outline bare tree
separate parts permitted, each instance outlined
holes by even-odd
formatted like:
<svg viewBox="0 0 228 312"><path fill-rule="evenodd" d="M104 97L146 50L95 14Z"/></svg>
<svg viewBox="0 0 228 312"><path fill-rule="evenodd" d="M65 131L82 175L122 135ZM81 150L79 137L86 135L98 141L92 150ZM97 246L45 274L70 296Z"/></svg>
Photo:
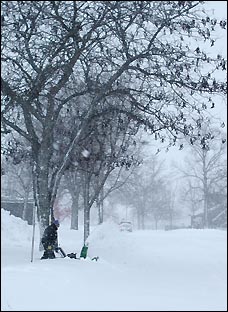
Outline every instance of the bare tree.
<svg viewBox="0 0 228 312"><path fill-rule="evenodd" d="M212 226L210 214L210 208L213 209L213 207L210 207L210 201L213 196L213 193L217 190L223 185L223 189L226 184L226 161L225 157L226 153L226 144L224 140L223 144L220 139L220 131L217 131L217 140L214 140L207 148L203 149L196 144L190 148L192 152L191 157L187 157L185 160L185 168L178 168L186 178L190 181L188 190L193 197L193 191L196 196L198 194L197 198L191 198L192 202L193 200L197 200L198 206L199 211L201 201L203 204L203 226L207 228ZM219 214L227 208L225 206L223 202L223 207L220 208L217 214ZM194 211L195 213L195 206L193 202Z"/></svg>
<svg viewBox="0 0 228 312"><path fill-rule="evenodd" d="M29 141L33 167L34 195L42 232L53 216L52 209L62 175L66 168L73 150L81 139L91 119L97 114L105 114L111 110L124 114L138 125L143 127L158 139L170 146L177 143L178 136L182 134L194 140L202 139L200 129L205 107L205 98L213 93L226 93L224 80L218 81L215 77L215 71L226 70L226 63L222 56L209 57L197 42L194 48L189 44L191 39L208 41L212 46L215 42L211 31L217 27L225 28L225 21L218 22L202 12L201 1L158 2L154 1L100 1L94 2L78 1L2 1L2 89L2 128L4 133L14 130ZM54 168L50 168L56 141L55 130L62 112L72 105L79 109L82 117L72 130L65 153ZM121 102L113 107L113 97Z"/></svg>
<svg viewBox="0 0 228 312"><path fill-rule="evenodd" d="M187 181L186 186L181 187L182 196L181 194L180 199L186 206L186 202L190 209L190 214L191 218L194 218L195 214L196 214L202 200L201 199L200 193L198 187L194 185L194 182L190 179L192 178L187 178Z"/></svg>
<svg viewBox="0 0 228 312"><path fill-rule="evenodd" d="M72 199L71 212L71 229L73 229L78 230L79 222L79 216L80 204L79 206L80 200L80 195L82 190L82 186L80 172L76 170L69 170L65 171L64 176L62 183L66 189L68 189Z"/></svg>
<svg viewBox="0 0 228 312"><path fill-rule="evenodd" d="M154 156L150 157L145 161L139 167L134 169L132 173L127 180L113 195L117 203L120 203L129 208L136 213L137 221L137 225L139 229L145 229L149 220L154 220L156 229L159 221L167 219L170 212L169 202L170 198L163 174L162 162L159 162L157 158L159 156Z"/></svg>
<svg viewBox="0 0 228 312"><path fill-rule="evenodd" d="M97 127L89 127L88 132L92 128L92 135L87 136L87 132L84 134L88 137L83 140L83 145L87 148L79 160L78 170L81 170L83 178L83 184L84 214L84 243L89 235L90 225L90 210L95 201L100 200L100 205L104 198L104 186L111 173L118 167L123 167L129 169L135 162L134 157L129 154L129 147L132 143L131 124L130 120L125 116L112 111L109 114L110 121L109 122L103 117L100 123L97 123L95 118L93 121ZM103 217L103 212L99 210L99 220L102 221ZM102 208L99 205L98 208Z"/></svg>

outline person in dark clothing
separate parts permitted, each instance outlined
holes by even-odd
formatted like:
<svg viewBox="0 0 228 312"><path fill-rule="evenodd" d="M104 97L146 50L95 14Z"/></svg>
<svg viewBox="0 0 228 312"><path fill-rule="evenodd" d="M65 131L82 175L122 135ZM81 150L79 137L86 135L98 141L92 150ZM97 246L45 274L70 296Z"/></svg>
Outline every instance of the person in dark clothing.
<svg viewBox="0 0 228 312"><path fill-rule="evenodd" d="M44 248L44 253L41 259L53 259L55 258L55 254L54 251L58 252L58 234L57 232L60 225L58 220L54 220L51 225L48 226L45 230L43 234L42 239L41 241Z"/></svg>

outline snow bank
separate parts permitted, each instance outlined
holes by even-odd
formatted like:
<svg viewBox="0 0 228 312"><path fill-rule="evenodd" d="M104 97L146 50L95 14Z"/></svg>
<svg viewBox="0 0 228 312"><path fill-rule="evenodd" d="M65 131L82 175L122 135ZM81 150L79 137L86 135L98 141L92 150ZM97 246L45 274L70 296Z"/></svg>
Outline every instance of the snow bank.
<svg viewBox="0 0 228 312"><path fill-rule="evenodd" d="M91 232L87 240L89 246L88 251L88 256L93 257L97 255L102 259L107 261L113 263L117 260L122 263L121 258L124 262L125 256L125 251L130 249L131 247L129 246L127 237L133 233L126 232L121 232L118 225L112 221L107 221L91 229Z"/></svg>
<svg viewBox="0 0 228 312"><path fill-rule="evenodd" d="M3 245L6 245L23 246L27 244L31 244L32 232L32 226L28 225L27 221L23 221L21 218L10 215L10 212L3 209L1 209L1 232L5 234L3 236L2 234L2 239L1 241Z"/></svg>

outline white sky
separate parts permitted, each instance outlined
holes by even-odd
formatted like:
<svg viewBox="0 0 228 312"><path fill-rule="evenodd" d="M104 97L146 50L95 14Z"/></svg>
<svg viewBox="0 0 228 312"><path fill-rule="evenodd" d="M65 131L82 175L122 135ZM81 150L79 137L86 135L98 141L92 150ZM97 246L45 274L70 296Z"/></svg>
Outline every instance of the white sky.
<svg viewBox="0 0 228 312"><path fill-rule="evenodd" d="M215 18L219 21L224 19L227 20L227 1L205 1L204 7L205 7L206 12L211 12L210 18ZM216 55L221 54L222 56L227 58L227 27L226 25L226 29L220 29L220 31L213 35L216 39L215 45L212 48L211 46L209 51L210 51ZM225 96L222 100L219 96L218 101L220 103L216 103L219 108L215 110L214 114L218 115L221 118L226 122L227 122L227 101ZM227 72L228 71L224 72L224 78L226 81L227 77Z"/></svg>
<svg viewBox="0 0 228 312"><path fill-rule="evenodd" d="M65 258L59 258L51 260L39 260L43 253L38 250L38 231L36 227L34 259L31 263L31 247L32 227L20 219L10 215L1 208L2 243L1 248L1 311L227 311L227 232L220 230L200 230L186 229L170 231L147 231L120 232L117 226L110 222L92 228L89 243L88 258L80 260ZM59 242L66 253L76 252L79 256L82 245L83 239L82 227L79 231L71 230L66 220L59 228ZM98 261L91 261L92 256L100 256Z"/></svg>
<svg viewBox="0 0 228 312"><path fill-rule="evenodd" d="M205 1L205 3L204 5L206 10L215 10L211 12L214 13L215 13L216 16L221 19L226 19L227 17L227 1Z"/></svg>

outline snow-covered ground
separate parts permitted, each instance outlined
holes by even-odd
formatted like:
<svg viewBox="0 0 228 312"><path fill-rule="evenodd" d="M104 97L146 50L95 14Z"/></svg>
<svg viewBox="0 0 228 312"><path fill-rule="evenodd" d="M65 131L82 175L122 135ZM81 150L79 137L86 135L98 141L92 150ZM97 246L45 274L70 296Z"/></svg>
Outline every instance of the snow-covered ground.
<svg viewBox="0 0 228 312"><path fill-rule="evenodd" d="M1 238L1 311L165 311L227 311L227 232L220 230L194 230L190 229L169 231L147 231L120 232L117 226L110 222L92 228L89 240L88 258L80 260L65 258L58 258L51 260L39 260L42 254L38 249L38 228L36 226L34 259L31 263L31 248L32 226L1 209ZM59 242L66 253L75 252L79 255L82 246L83 238L82 227L79 231L71 230L68 222L64 222L59 229ZM92 256L99 256L99 261L91 261Z"/></svg>

